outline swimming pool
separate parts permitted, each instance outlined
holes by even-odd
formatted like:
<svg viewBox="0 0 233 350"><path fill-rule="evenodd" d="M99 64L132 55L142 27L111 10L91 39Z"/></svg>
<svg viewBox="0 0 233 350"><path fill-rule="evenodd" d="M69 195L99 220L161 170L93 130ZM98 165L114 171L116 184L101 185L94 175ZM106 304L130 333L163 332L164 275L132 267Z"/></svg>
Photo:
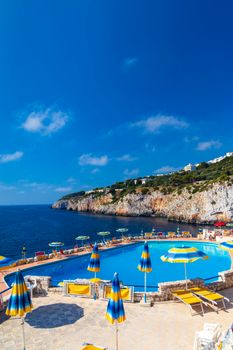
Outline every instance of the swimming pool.
<svg viewBox="0 0 233 350"><path fill-rule="evenodd" d="M177 264L165 263L161 261L160 256L167 252L169 248L185 245L193 246L204 252L209 256L209 260L199 260L193 263L187 264L188 278L194 278L199 277L204 279L217 276L220 271L228 270L231 265L231 260L228 252L219 248L217 244L205 242L196 242L167 241L159 241L149 242L149 247L153 269L151 273L147 274L147 280L148 286L157 286L159 282L173 281L184 279L184 268L183 264ZM120 279L126 285L134 285L136 290L142 290L143 280L143 274L137 268L143 247L143 243L138 243L128 246L124 246L104 251L100 251L100 257L101 271L97 274L99 278L112 280L114 272L118 271ZM23 270L24 275L52 276L52 285L56 285L61 281L66 279L87 278L92 278L94 274L86 270L90 259L90 254L83 256L74 257L64 260L60 260L56 262L30 268ZM14 274L9 274L5 279L9 286L14 280ZM148 288L148 290L156 290L156 288ZM217 280L213 278L211 281Z"/></svg>

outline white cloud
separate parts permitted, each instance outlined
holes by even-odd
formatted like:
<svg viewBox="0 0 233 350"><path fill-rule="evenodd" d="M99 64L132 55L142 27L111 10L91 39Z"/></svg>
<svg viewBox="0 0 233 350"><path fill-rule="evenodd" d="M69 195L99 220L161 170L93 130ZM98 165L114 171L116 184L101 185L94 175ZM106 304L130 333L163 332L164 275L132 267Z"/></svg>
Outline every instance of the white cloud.
<svg viewBox="0 0 233 350"><path fill-rule="evenodd" d="M0 163L5 163L14 161L18 160L23 157L23 152L17 151L16 152L9 154L0 154Z"/></svg>
<svg viewBox="0 0 233 350"><path fill-rule="evenodd" d="M17 189L16 188L15 186L8 185L1 183L0 184L0 191L9 191Z"/></svg>
<svg viewBox="0 0 233 350"><path fill-rule="evenodd" d="M77 182L77 180L75 178L71 177L69 177L66 181L71 184L76 184Z"/></svg>
<svg viewBox="0 0 233 350"><path fill-rule="evenodd" d="M172 166L166 166L162 167L154 171L156 172L153 173L157 174L166 173L174 172L179 170L179 168L176 168Z"/></svg>
<svg viewBox="0 0 233 350"><path fill-rule="evenodd" d="M124 68L130 68L134 66L138 63L138 58L136 57L129 57L125 59L123 63Z"/></svg>
<svg viewBox="0 0 233 350"><path fill-rule="evenodd" d="M95 174L99 172L101 170L98 168L94 168L91 172L91 174Z"/></svg>
<svg viewBox="0 0 233 350"><path fill-rule="evenodd" d="M72 191L72 187L71 186L67 186L65 187L58 187L54 189L55 192L64 193L66 193Z"/></svg>
<svg viewBox="0 0 233 350"><path fill-rule="evenodd" d="M131 162L137 160L137 157L134 157L129 154L125 154L121 156L116 158L116 160L121 161Z"/></svg>
<svg viewBox="0 0 233 350"><path fill-rule="evenodd" d="M217 140L208 140L210 141L199 142L196 149L199 151L203 151L214 148L215 149L217 149L221 147L222 146L221 142L220 142Z"/></svg>
<svg viewBox="0 0 233 350"><path fill-rule="evenodd" d="M145 147L147 151L152 153L156 152L156 146L154 145L149 144L151 143L147 143L146 142Z"/></svg>
<svg viewBox="0 0 233 350"><path fill-rule="evenodd" d="M131 127L136 128L142 129L144 132L149 133L154 133L158 131L162 128L164 127L168 127L178 129L188 128L188 123L178 118L173 116L161 115L155 115L157 116L152 116L148 118L144 119L141 120L137 122L131 123Z"/></svg>
<svg viewBox="0 0 233 350"><path fill-rule="evenodd" d="M124 175L127 177L134 177L138 175L139 171L139 169L137 168L130 170L129 169L125 169L124 171Z"/></svg>
<svg viewBox="0 0 233 350"><path fill-rule="evenodd" d="M189 143L193 142L197 142L199 139L199 137L197 136L189 137L191 136L187 136L184 138L184 142Z"/></svg>
<svg viewBox="0 0 233 350"><path fill-rule="evenodd" d="M88 154L84 154L79 157L79 165L84 166L88 165L95 166L106 166L109 161L109 159L107 155L105 155L98 157L95 156L90 153Z"/></svg>
<svg viewBox="0 0 233 350"><path fill-rule="evenodd" d="M30 190L34 192L38 191L42 191L45 192L50 190L53 189L54 186L50 184L45 183L31 182L25 179L21 180L18 181L19 185Z"/></svg>
<svg viewBox="0 0 233 350"><path fill-rule="evenodd" d="M40 108L35 111L30 112L26 117L26 118L21 127L25 130L32 133L39 133L43 135L49 135L56 132L64 127L68 121L69 117L69 115L61 110L57 110L51 107L49 108Z"/></svg>

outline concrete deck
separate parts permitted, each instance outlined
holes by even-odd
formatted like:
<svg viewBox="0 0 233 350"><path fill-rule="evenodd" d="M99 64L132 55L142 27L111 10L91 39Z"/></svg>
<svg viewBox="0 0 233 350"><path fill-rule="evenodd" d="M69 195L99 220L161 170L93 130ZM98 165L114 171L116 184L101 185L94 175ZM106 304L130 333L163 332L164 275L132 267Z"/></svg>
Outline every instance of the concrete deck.
<svg viewBox="0 0 233 350"><path fill-rule="evenodd" d="M105 318L105 313L107 305L106 301L88 299L73 297L66 297L58 294L50 293L47 297L33 298L34 310L26 316L25 327L27 350L62 350L81 349L83 342L89 342L115 349L115 326L110 325ZM172 302L164 303L160 302L149 308L142 307L138 304L124 304L127 319L124 323L119 325L119 350L168 350L192 350L195 332L202 329L205 322L222 324L224 330L230 326L233 320L233 304L227 303L227 311L214 312L210 309L205 309L205 315L191 316L189 308L182 303ZM8 318L0 311L0 350L13 350L22 349L22 331L19 318ZM233 301L233 292L231 288L222 293Z"/></svg>

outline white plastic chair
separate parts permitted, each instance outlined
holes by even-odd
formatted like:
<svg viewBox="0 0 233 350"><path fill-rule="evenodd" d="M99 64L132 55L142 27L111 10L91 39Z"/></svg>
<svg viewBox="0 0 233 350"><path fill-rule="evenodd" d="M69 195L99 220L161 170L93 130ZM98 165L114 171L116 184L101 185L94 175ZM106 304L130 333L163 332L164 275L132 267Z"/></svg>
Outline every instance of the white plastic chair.
<svg viewBox="0 0 233 350"><path fill-rule="evenodd" d="M221 328L220 324L215 324L205 323L204 325L204 329L201 331L196 332L196 334L194 346L193 350L214 350L216 349L216 345L218 342L221 336Z"/></svg>

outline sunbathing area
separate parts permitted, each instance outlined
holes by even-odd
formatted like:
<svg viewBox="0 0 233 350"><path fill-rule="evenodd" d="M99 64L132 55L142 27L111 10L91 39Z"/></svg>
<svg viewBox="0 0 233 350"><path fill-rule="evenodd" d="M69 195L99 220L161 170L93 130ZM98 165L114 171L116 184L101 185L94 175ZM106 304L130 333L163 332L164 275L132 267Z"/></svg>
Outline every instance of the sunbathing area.
<svg viewBox="0 0 233 350"><path fill-rule="evenodd" d="M85 342L105 347L111 350L115 349L114 326L110 325L105 317L107 301L87 299L71 296L65 297L60 294L50 292L44 297L33 298L34 310L27 314L25 321L25 331L27 350L50 350L54 349L59 350L82 349ZM192 317L188 308L178 302L169 301L155 303L152 308L141 307L139 303L124 303L126 317L126 321L119 325L119 349L126 350L131 348L137 350L163 349L180 350L193 350L196 332L201 331L206 323L222 324L221 331L225 332L233 322L233 304L226 302L226 310L221 310L217 313L207 308L204 316L200 314ZM22 340L20 319L8 318L1 312L0 341L0 350L13 350L22 348ZM233 301L233 290L227 290L220 293Z"/></svg>
<svg viewBox="0 0 233 350"><path fill-rule="evenodd" d="M230 350L233 343L232 331L233 309L233 270L222 271L219 264L218 275L205 279L188 277L186 269L186 263L199 261L203 264L209 264L207 252L212 258L218 253L225 266L229 266L228 252L220 249L218 244L195 239L187 232L183 233L181 242L170 233L154 238L153 233L148 233L141 237L124 237L93 245L89 244L79 248L54 250L50 255L38 251L32 261L20 261L0 269L1 277L0 346L1 350L11 350L22 347L22 318L8 316L13 314L6 311L10 304L16 283L12 272L21 273L18 268L23 271L26 294L30 296L33 307L26 312L24 326L26 349L70 349L74 347L82 350L95 349L117 349L115 338L115 325L108 322L106 315L110 301L114 299L114 280L101 278L95 274L100 272L100 255L102 275L107 275L106 265L112 264L117 258L121 277L125 281L128 276L123 274L124 270L130 270L135 257L142 250L141 260L137 268L140 276L151 275L152 269L155 277L164 276L165 272L160 275L162 264L174 262L185 267L183 278L168 279L153 287L149 281L146 291L146 279L143 286L126 284L119 280L119 294L124 306L124 322L119 324L119 349L127 349L131 347L135 349L177 349L192 350L217 349ZM73 279L64 277L76 262L76 274L80 278ZM168 252L154 260L158 249L164 250L170 248ZM86 273L94 273L94 278L87 278ZM123 257L127 253L129 268ZM210 260L211 265L206 265L208 271L215 262ZM120 256L124 262L121 270ZM48 273L42 275L39 268ZM58 271L61 281L56 280ZM59 272L62 267L63 275ZM205 253L198 249L203 248ZM175 332L176 338L172 336ZM150 252L152 256L152 266Z"/></svg>

